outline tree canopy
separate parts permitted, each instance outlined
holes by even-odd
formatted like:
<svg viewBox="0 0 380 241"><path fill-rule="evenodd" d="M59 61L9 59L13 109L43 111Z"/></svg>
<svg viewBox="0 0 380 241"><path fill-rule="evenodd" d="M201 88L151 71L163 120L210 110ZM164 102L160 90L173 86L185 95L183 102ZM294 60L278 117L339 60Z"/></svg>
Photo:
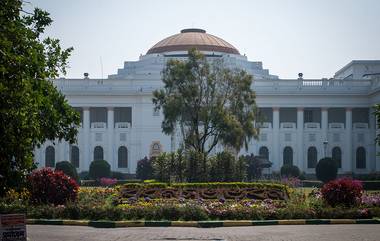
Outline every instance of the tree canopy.
<svg viewBox="0 0 380 241"><path fill-rule="evenodd" d="M213 150L217 144L222 144L240 150L243 146L247 146L251 138L257 138L258 134L258 130L254 125L257 110L254 91L251 89L252 77L243 70L226 68L221 60L208 61L204 55L195 49L188 51L188 60L182 61L173 59L168 61L166 66L163 71L163 78L164 88L154 91L153 102L156 110L163 109L164 119L162 123L162 129L165 134L172 134L179 130L183 140L184 148L194 150L207 156Z"/></svg>
<svg viewBox="0 0 380 241"><path fill-rule="evenodd" d="M62 49L57 39L41 37L46 27L53 23L48 13L36 7L31 14L23 10L23 2L18 0L2 0L0 4L0 126L0 195L4 193L7 188L19 186L27 173L34 167L33 156L33 150L47 140L64 139L74 143L77 132L76 125L79 125L80 118L77 112L70 106L62 93L58 91L50 80L58 77L60 72L66 73L67 60L73 48Z"/></svg>

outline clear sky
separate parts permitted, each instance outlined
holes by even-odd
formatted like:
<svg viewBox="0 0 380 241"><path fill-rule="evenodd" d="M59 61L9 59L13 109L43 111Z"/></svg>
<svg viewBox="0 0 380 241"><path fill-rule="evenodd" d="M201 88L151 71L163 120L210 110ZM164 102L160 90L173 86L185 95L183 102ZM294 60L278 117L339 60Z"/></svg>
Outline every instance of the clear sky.
<svg viewBox="0 0 380 241"><path fill-rule="evenodd" d="M222 38L236 47L242 54L246 54L251 61L262 61L264 67L282 78L297 78L298 72L304 72L304 78L313 78L332 77L336 71L352 60L363 59L380 59L380 0L268 0L264 1L242 0L134 0L31 0L31 4L26 4L26 8L39 7L50 12L54 22L46 31L47 35L60 39L63 47L75 47L71 57L67 78L82 78L84 72L88 72L91 78L102 78L101 59L103 64L103 77L116 73L118 68L122 68L123 62L136 60L157 42L168 36L178 33L182 29L192 27L203 28L209 33Z"/></svg>

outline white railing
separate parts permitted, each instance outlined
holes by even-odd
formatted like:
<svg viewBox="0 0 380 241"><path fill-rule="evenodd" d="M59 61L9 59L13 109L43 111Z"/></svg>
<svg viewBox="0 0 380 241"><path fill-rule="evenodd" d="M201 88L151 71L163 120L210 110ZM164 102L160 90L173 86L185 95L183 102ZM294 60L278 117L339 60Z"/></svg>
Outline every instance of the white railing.
<svg viewBox="0 0 380 241"><path fill-rule="evenodd" d="M368 123L354 123L353 125L354 129L368 129Z"/></svg>
<svg viewBox="0 0 380 241"><path fill-rule="evenodd" d="M329 129L344 129L344 123L329 123Z"/></svg>
<svg viewBox="0 0 380 241"><path fill-rule="evenodd" d="M106 123L104 122L92 122L91 124L91 128L106 128Z"/></svg>
<svg viewBox="0 0 380 241"><path fill-rule="evenodd" d="M304 123L304 128L307 129L319 129L320 127L320 123L312 122L308 122L310 123Z"/></svg>
<svg viewBox="0 0 380 241"><path fill-rule="evenodd" d="M115 123L115 128L121 129L122 128L130 128L130 123L128 122L119 122Z"/></svg>
<svg viewBox="0 0 380 241"><path fill-rule="evenodd" d="M280 128L287 129L295 129L296 127L296 123L292 122L284 122L280 123Z"/></svg>
<svg viewBox="0 0 380 241"><path fill-rule="evenodd" d="M267 122L260 122L262 123L257 123L257 127L260 128L264 128L262 129L267 128L271 128L272 124L273 123Z"/></svg>

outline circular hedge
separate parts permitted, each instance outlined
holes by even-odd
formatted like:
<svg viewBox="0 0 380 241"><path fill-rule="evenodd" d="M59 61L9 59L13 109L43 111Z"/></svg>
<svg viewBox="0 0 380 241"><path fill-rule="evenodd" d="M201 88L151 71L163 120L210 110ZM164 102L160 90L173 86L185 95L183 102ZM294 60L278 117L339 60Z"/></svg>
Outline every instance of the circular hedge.
<svg viewBox="0 0 380 241"><path fill-rule="evenodd" d="M97 180L103 177L110 177L111 173L110 166L108 162L104 160L96 160L92 162L91 163L89 169L89 176L93 179Z"/></svg>
<svg viewBox="0 0 380 241"><path fill-rule="evenodd" d="M326 183L332 180L336 179L337 175L338 169L336 161L329 157L324 157L326 158L322 158L317 164L316 169L316 178L324 183Z"/></svg>
<svg viewBox="0 0 380 241"><path fill-rule="evenodd" d="M298 167L294 165L283 165L281 168L281 176L290 177L296 177L296 178L300 176L300 171Z"/></svg>
<svg viewBox="0 0 380 241"><path fill-rule="evenodd" d="M72 178L77 182L79 181L79 177L75 167L73 166L71 162L66 161L56 162L55 170L59 170L66 174L66 175L71 177Z"/></svg>

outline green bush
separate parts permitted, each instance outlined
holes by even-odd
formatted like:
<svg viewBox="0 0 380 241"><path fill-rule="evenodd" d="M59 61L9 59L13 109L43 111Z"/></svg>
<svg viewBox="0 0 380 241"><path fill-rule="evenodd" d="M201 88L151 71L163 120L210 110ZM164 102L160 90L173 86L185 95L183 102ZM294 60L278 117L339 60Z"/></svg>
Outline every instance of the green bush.
<svg viewBox="0 0 380 241"><path fill-rule="evenodd" d="M136 178L139 179L143 180L152 179L153 175L153 169L152 165L151 160L146 157L145 157L137 162L136 174Z"/></svg>
<svg viewBox="0 0 380 241"><path fill-rule="evenodd" d="M329 157L324 157L326 158L322 158L317 164L316 169L316 178L324 183L326 183L332 180L336 179L337 175L338 169L336 161Z"/></svg>
<svg viewBox="0 0 380 241"><path fill-rule="evenodd" d="M294 165L283 165L281 168L281 175L287 177L294 177L298 178L300 175L300 171L298 167Z"/></svg>
<svg viewBox="0 0 380 241"><path fill-rule="evenodd" d="M119 172L111 172L111 178L114 178L118 180L125 180L127 179L127 175L125 173Z"/></svg>
<svg viewBox="0 0 380 241"><path fill-rule="evenodd" d="M56 162L55 170L59 170L61 171L72 178L78 183L79 183L79 177L75 167L73 166L71 162L66 161Z"/></svg>
<svg viewBox="0 0 380 241"><path fill-rule="evenodd" d="M90 180L89 173L88 171L83 171L78 174L80 180Z"/></svg>
<svg viewBox="0 0 380 241"><path fill-rule="evenodd" d="M110 168L110 166L108 162L104 160L96 160L90 163L89 174L90 178L97 180L103 177L110 177L111 173Z"/></svg>

